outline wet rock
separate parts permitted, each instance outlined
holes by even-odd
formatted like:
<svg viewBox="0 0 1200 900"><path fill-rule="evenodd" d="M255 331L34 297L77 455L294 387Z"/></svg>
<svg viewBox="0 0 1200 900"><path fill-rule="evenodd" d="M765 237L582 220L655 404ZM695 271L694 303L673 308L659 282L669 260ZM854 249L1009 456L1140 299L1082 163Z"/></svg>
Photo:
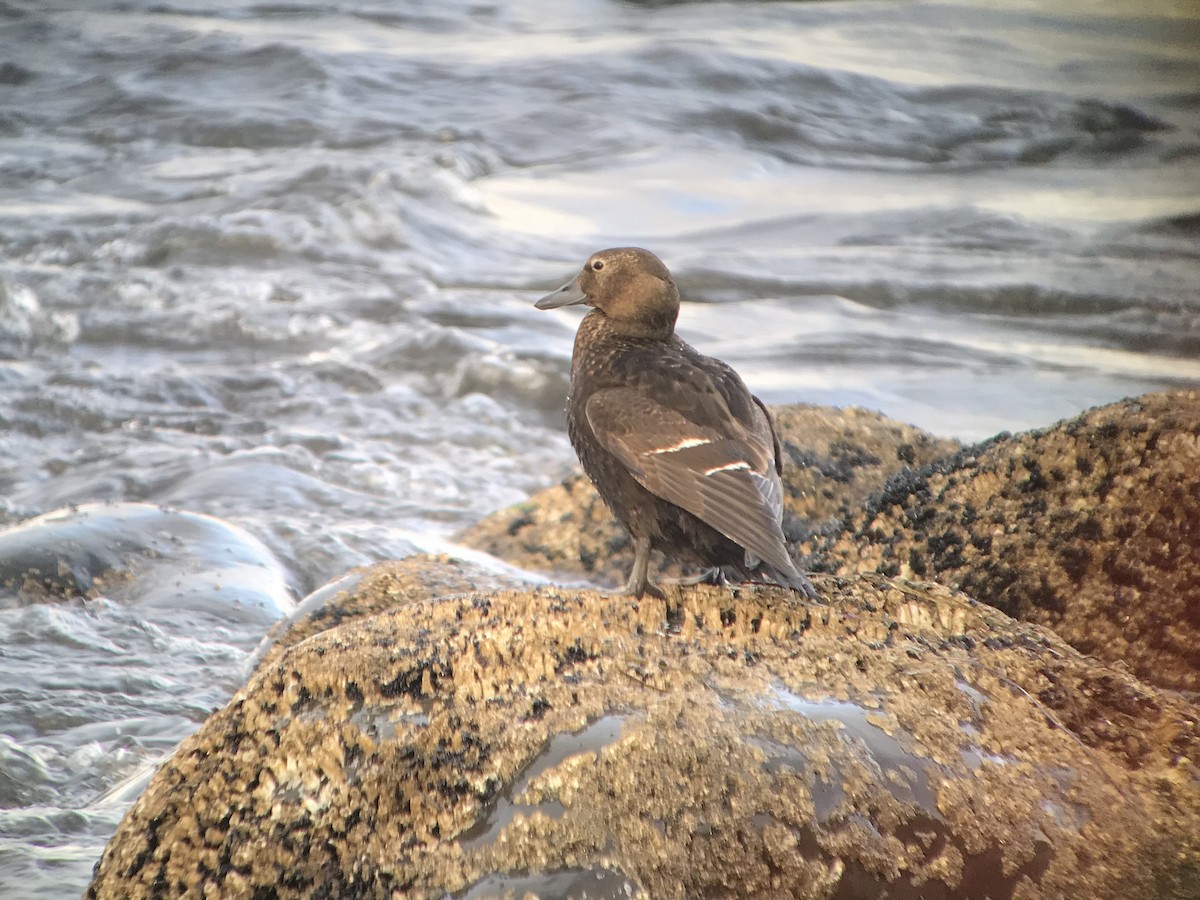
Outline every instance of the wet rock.
<svg viewBox="0 0 1200 900"><path fill-rule="evenodd" d="M1004 435L929 467L900 474L862 510L849 514L846 531L814 536L800 550L809 566L845 574L864 571L931 579L953 586L1018 618L1050 626L1076 648L1106 659L1125 661L1142 679L1162 685L1200 692L1200 392L1151 394L1095 409L1051 427L1014 436Z"/></svg>
<svg viewBox="0 0 1200 900"><path fill-rule="evenodd" d="M289 647L315 634L343 624L420 601L474 591L527 587L532 579L500 565L487 565L442 554L415 554L404 559L355 570L318 589L303 600L287 618L276 622L248 661L247 675L264 662L273 660Z"/></svg>
<svg viewBox="0 0 1200 900"><path fill-rule="evenodd" d="M1147 396L1095 409L1052 427L964 448L864 411L788 405L774 410L785 451L786 531L802 569L848 574L866 572L935 580L953 586L1016 617L1048 625L1081 650L1130 665L1142 678L1165 686L1200 691L1200 393L1174 392ZM464 533L461 540L526 568L562 573L604 584L621 584L631 563L628 540L584 476L576 475L522 504L495 514Z"/></svg>
<svg viewBox="0 0 1200 900"><path fill-rule="evenodd" d="M800 404L772 408L784 454L785 533L793 541L810 534L841 530L842 519L856 511L872 493L880 490L891 475L952 455L960 445L867 410L852 408L838 409ZM585 476L577 472L555 487L542 491L527 502L498 512L463 532L460 541L530 570L555 573L610 586L624 584L633 560L627 537ZM677 574L677 568L655 569Z"/></svg>
<svg viewBox="0 0 1200 900"><path fill-rule="evenodd" d="M141 503L92 503L58 510L0 531L0 607L101 596L142 609L183 610L224 618L234 615L249 621L273 622L295 606L281 565L262 542L236 525L213 517Z"/></svg>
<svg viewBox="0 0 1200 900"><path fill-rule="evenodd" d="M829 605L803 606L783 588L668 588L668 602L549 587L422 600L312 635L270 656L247 685L164 764L112 837L86 896L99 898L159 895L313 897L483 897L524 890L547 897L595 888L599 896L686 897L1194 897L1200 882L1200 711L1182 695L1145 686L1124 670L1083 657L1053 635L940 587L872 576L842 581L825 575L817 583Z"/></svg>

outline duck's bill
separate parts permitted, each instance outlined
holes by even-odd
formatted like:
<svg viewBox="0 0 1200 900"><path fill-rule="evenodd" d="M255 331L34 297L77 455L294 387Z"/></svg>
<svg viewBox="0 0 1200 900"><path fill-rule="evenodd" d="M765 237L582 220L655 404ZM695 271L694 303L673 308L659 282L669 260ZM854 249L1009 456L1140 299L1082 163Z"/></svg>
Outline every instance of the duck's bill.
<svg viewBox="0 0 1200 900"><path fill-rule="evenodd" d="M585 303L588 298L580 287L577 277L560 288L536 301L535 307L544 310Z"/></svg>

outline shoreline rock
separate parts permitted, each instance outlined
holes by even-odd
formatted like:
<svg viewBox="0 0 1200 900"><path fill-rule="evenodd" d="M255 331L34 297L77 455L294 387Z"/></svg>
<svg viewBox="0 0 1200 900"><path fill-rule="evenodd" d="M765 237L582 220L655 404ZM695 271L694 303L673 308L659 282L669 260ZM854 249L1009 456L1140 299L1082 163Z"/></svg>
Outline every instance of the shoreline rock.
<svg viewBox="0 0 1200 900"><path fill-rule="evenodd" d="M827 604L803 604L787 590L763 586L667 588L667 602L569 587L527 587L514 575L443 557L419 556L357 572L311 597L264 645L252 679L160 768L108 844L86 896L469 897L515 896L788 897L1200 898L1200 719L1194 654L1200 643L1200 393L1179 392L1114 403L1044 429L961 449L870 413L797 407L776 411L789 458L787 522ZM602 581L623 579L628 561L614 521L581 476L470 528L463 539L516 565Z"/></svg>
<svg viewBox="0 0 1200 900"><path fill-rule="evenodd" d="M106 597L118 603L165 614L185 614L221 620L232 617L265 625L287 615L295 607L283 567L267 546L239 526L216 517L142 502L94 502L63 508L0 529L0 581L8 590L0 602L7 605L71 602Z"/></svg>
<svg viewBox="0 0 1200 900"><path fill-rule="evenodd" d="M1200 392L1151 394L1092 409L1049 427L1015 435L1002 435L924 468L900 473L861 509L847 512L844 531L811 536L796 551L814 568L845 575L863 571L940 581L1022 620L1047 625L1080 651L1127 664L1143 680L1181 690L1200 691Z"/></svg>
<svg viewBox="0 0 1200 900"><path fill-rule="evenodd" d="M162 767L123 821L100 862L88 898L131 897L187 891L206 896L493 896L514 885L552 897L565 883L601 883L640 896L823 897L889 895L1138 898L1188 896L1200 871L1200 785L1196 707L1181 696L1143 685L1125 671L1083 657L1045 629L1021 623L941 586L874 577L818 578L829 605L802 605L779 588L670 588L667 602L556 588L471 594L416 602L314 634L265 661L251 681Z"/></svg>
<svg viewBox="0 0 1200 900"><path fill-rule="evenodd" d="M1079 650L1128 665L1144 680L1181 690L1200 691L1200 393L1181 391L1147 395L1093 409L1048 427L1016 435L1004 434L966 449L870 412L796 405L772 409L785 450L785 534L796 544L793 554L802 570L850 575L863 572L938 580L1016 617L1051 627ZM492 515L460 535L460 540L524 568L613 585L622 583L632 559L624 534L584 476L578 474L516 506Z"/></svg>
<svg viewBox="0 0 1200 900"><path fill-rule="evenodd" d="M464 593L530 587L536 579L519 577L520 572L510 572L497 566L490 568L445 554L416 554L404 559L356 569L316 590L297 605L292 614L274 624L248 661L247 676L291 646L316 634L346 623L422 601Z"/></svg>

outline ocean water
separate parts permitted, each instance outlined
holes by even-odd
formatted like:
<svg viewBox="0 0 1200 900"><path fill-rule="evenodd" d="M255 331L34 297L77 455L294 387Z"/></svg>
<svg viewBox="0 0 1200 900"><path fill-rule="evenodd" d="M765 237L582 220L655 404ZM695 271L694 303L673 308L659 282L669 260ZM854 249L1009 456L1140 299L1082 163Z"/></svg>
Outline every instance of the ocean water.
<svg viewBox="0 0 1200 900"><path fill-rule="evenodd" d="M0 575L29 558L50 560L39 603L10 578L0 588L0 897L77 897L110 833L156 763L230 696L267 625L306 594L357 565L444 546L455 530L558 479L574 462L561 419L577 310L540 313L531 304L605 245L646 245L670 265L686 298L679 330L702 350L729 360L766 401L864 405L964 441L1045 424L1092 406L1149 390L1200 385L1200 9L1192 2L947 2L697 3L548 0L413 2L193 0L0 0L0 520Z"/></svg>

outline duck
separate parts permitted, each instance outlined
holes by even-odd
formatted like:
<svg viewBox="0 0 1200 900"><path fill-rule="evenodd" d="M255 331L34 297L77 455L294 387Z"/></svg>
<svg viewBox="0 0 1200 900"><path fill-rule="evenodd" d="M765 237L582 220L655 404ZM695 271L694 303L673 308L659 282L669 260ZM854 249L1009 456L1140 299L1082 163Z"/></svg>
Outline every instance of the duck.
<svg viewBox="0 0 1200 900"><path fill-rule="evenodd" d="M666 265L650 251L636 247L617 247L591 254L576 278L534 303L541 311L582 304L591 307L579 325L573 347L567 413L568 434L583 469L630 538L635 559L624 589L637 598L665 596L649 575L652 552L703 570L694 581L773 581L815 601L820 595L790 557L782 530L782 450L769 410L728 364L698 352L675 333L680 307L679 291Z"/></svg>

